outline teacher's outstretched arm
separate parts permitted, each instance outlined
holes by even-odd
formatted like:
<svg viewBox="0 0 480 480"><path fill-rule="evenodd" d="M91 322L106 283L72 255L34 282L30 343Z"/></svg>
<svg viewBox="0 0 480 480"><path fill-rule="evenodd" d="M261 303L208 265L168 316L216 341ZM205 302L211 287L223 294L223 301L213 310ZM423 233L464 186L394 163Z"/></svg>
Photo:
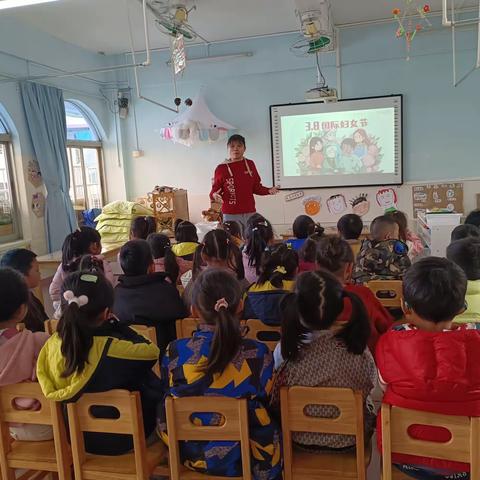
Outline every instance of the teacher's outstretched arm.
<svg viewBox="0 0 480 480"><path fill-rule="evenodd" d="M261 179L256 168L255 164L253 164L252 173L254 180L254 182L253 193L257 195L263 196L268 195L274 195L278 193L278 189L276 187L268 188L262 185L261 180Z"/></svg>

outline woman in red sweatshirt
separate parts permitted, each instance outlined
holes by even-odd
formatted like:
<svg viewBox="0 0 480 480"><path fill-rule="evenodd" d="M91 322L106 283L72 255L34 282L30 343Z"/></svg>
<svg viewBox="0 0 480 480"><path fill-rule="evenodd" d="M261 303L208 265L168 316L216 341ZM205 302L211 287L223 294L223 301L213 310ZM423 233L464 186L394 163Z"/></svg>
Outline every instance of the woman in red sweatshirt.
<svg viewBox="0 0 480 480"><path fill-rule="evenodd" d="M229 151L230 159L216 167L213 184L210 196L212 200L222 203L223 221L236 221L240 223L245 230L247 219L256 212L254 194L263 196L276 194L279 191L274 187L270 189L262 185L261 180L254 162L245 158L244 155L246 148L245 138L241 135L235 134L230 137L227 144Z"/></svg>

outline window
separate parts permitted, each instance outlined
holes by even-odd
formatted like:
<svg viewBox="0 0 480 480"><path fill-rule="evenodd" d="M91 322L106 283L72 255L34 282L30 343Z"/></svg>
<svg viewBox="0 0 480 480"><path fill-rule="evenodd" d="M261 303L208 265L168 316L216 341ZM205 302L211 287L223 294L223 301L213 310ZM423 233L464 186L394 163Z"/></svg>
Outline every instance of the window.
<svg viewBox="0 0 480 480"><path fill-rule="evenodd" d="M102 154L102 146L99 135L93 124L81 107L70 101L65 102L67 130L67 149L70 178L70 196L76 210L81 210L93 208L102 208L104 204L104 182Z"/></svg>
<svg viewBox="0 0 480 480"><path fill-rule="evenodd" d="M6 125L0 117L0 243L4 243L18 239L20 236L20 232L16 215L16 203L15 192L11 174L12 170L12 148L11 137Z"/></svg>

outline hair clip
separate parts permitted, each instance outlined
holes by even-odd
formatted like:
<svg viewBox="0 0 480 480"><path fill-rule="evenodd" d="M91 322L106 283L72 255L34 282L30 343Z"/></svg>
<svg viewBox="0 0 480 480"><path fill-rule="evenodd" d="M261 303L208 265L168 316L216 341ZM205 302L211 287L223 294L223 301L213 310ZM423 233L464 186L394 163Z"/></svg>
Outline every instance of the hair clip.
<svg viewBox="0 0 480 480"><path fill-rule="evenodd" d="M68 303L68 305L75 303L77 304L79 308L87 304L88 304L89 299L86 295L82 295L78 297L74 295L73 291L69 290L65 292L64 292L63 296L64 298Z"/></svg>
<svg viewBox="0 0 480 480"><path fill-rule="evenodd" d="M274 273L280 273L284 275L288 274L287 273L287 271L284 266L277 266L274 271Z"/></svg>
<svg viewBox="0 0 480 480"><path fill-rule="evenodd" d="M254 227L253 229L252 227L252 232L254 232L258 231L258 227Z"/></svg>
<svg viewBox="0 0 480 480"><path fill-rule="evenodd" d="M215 305L214 308L216 312L219 312L221 308L223 308L228 309L229 305L225 298L218 299Z"/></svg>
<svg viewBox="0 0 480 480"><path fill-rule="evenodd" d="M97 275L87 274L83 274L82 276L81 274L80 280L91 283L97 283L98 279L98 277Z"/></svg>

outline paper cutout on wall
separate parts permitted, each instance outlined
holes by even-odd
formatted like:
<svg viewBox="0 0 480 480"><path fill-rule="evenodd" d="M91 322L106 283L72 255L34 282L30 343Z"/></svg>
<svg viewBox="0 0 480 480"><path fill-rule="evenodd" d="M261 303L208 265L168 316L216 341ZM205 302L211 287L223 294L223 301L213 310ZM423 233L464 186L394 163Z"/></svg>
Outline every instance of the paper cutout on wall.
<svg viewBox="0 0 480 480"><path fill-rule="evenodd" d="M379 206L386 212L394 211L397 210L397 200L398 202L397 192L392 188L384 188L378 190L376 196L376 201Z"/></svg>
<svg viewBox="0 0 480 480"><path fill-rule="evenodd" d="M44 217L45 209L45 198L43 194L44 193L39 192L32 194L32 200L31 207L34 214L39 218Z"/></svg>
<svg viewBox="0 0 480 480"><path fill-rule="evenodd" d="M191 146L200 142L215 142L223 139L232 134L236 131L235 127L221 120L212 113L209 109L202 93L199 93L194 99L191 107L181 113L166 126L160 130L160 134L163 139L172 141L176 143L180 143L186 146Z"/></svg>
<svg viewBox="0 0 480 480"><path fill-rule="evenodd" d="M28 170L27 177L29 181L33 186L37 188L41 186L42 184L42 177L38 161L36 160L30 160L28 163Z"/></svg>
<svg viewBox="0 0 480 480"><path fill-rule="evenodd" d="M337 194L329 197L327 201L327 207L330 214L335 215L339 215L345 212L347 208L346 200L343 194Z"/></svg>
<svg viewBox="0 0 480 480"><path fill-rule="evenodd" d="M321 207L321 197L319 196L308 196L310 197L306 197L303 201L304 208L307 215L314 216L320 213Z"/></svg>
<svg viewBox="0 0 480 480"><path fill-rule="evenodd" d="M362 217L368 213L370 209L370 203L368 199L368 194L362 193L355 197L350 200L350 205L351 203L353 213L354 213Z"/></svg>
<svg viewBox="0 0 480 480"><path fill-rule="evenodd" d="M304 197L304 191L296 191L291 193L290 193L285 196L285 202L290 202Z"/></svg>

